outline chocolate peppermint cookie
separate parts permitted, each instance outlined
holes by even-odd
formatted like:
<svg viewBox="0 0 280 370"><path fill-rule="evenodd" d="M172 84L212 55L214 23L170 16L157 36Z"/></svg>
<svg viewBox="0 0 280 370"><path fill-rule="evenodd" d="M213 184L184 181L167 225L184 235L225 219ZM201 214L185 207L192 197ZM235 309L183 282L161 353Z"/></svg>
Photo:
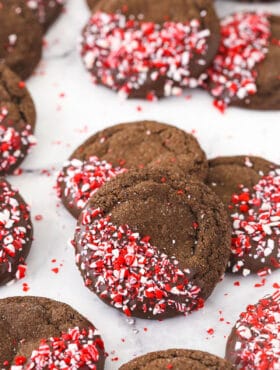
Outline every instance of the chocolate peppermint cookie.
<svg viewBox="0 0 280 370"><path fill-rule="evenodd" d="M103 370L105 361L104 344L98 332L90 322L69 306L63 303L44 298L36 297L13 297L0 300L0 361L2 369L10 369L14 370L27 369L43 369L66 368L70 370L79 369L92 369Z"/></svg>
<svg viewBox="0 0 280 370"><path fill-rule="evenodd" d="M0 0L0 22L1 26L0 39L0 62L3 61L16 73L23 79L25 79L30 76L37 65L41 57L42 47L42 32L40 24L33 13L26 5L24 0Z"/></svg>
<svg viewBox="0 0 280 370"><path fill-rule="evenodd" d="M36 114L34 105L31 97L23 82L7 67L3 64L0 63L0 176L13 172L22 162L28 153L30 149L36 142L33 134L35 127Z"/></svg>
<svg viewBox="0 0 280 370"><path fill-rule="evenodd" d="M280 16L272 15L261 13L243 12L245 13L238 13L225 17L221 22L221 29L222 39L219 51L208 71L209 78L208 83L208 87L211 93L215 98L215 105L223 111L228 105L232 105L246 108L268 110L280 110L280 65L279 61L280 57Z"/></svg>
<svg viewBox="0 0 280 370"><path fill-rule="evenodd" d="M20 195L18 191L13 188L4 178L0 178L0 285L3 285L14 279L19 279L24 277L26 269L25 260L29 253L33 238L33 230L29 208Z"/></svg>
<svg viewBox="0 0 280 370"><path fill-rule="evenodd" d="M181 94L183 88L200 86L207 76L204 72L212 61L218 49L220 38L219 23L211 0L165 0L159 1L141 0L102 0L90 2L93 13L82 34L81 55L86 68L91 74L95 83L104 85L115 91L119 92L121 96L135 98L145 98L149 100L162 97Z"/></svg>
<svg viewBox="0 0 280 370"><path fill-rule="evenodd" d="M63 8L63 4L65 3L65 0L25 0L25 1L27 5L35 14L37 18L42 25L44 30L45 31L50 27L59 16Z"/></svg>
<svg viewBox="0 0 280 370"><path fill-rule="evenodd" d="M57 185L58 193L67 209L77 218L88 199L107 181L129 169L151 167L161 167L175 169L184 179L188 174L204 180L207 174L207 163L205 154L193 136L175 127L152 121L142 121L138 122L115 125L97 133L84 142L79 148L75 150L59 175Z"/></svg>
<svg viewBox="0 0 280 370"><path fill-rule="evenodd" d="M238 369L254 370L257 369L280 369L280 354L279 350L280 334L279 328L280 324L280 294L277 290L273 295L264 297L255 305L249 305L246 311L241 314L228 339L226 351L226 358Z"/></svg>
<svg viewBox="0 0 280 370"><path fill-rule="evenodd" d="M184 370L188 369L195 370L233 370L233 366L225 360L209 353L195 350L175 349L170 349L164 351L152 352L134 359L128 363L120 367L120 370L167 370L165 369Z"/></svg>
<svg viewBox="0 0 280 370"><path fill-rule="evenodd" d="M232 236L231 256L228 265L228 270L234 273L239 273L246 276L252 272L262 274L270 273L274 269L280 267L280 233L279 229L280 221L280 169L274 164L264 159L256 157L236 156L238 157L221 157L209 161L209 174L207 183L223 201L228 208L231 219L233 229Z"/></svg>
<svg viewBox="0 0 280 370"><path fill-rule="evenodd" d="M219 199L207 186L199 182L184 181L172 172L155 170L132 170L119 176L107 183L93 195L80 215L73 243L76 254L76 262L80 270L86 286L99 296L103 301L130 316L153 319L164 318L187 313L202 307L204 300L208 298L224 272L230 250L230 227L226 211Z"/></svg>

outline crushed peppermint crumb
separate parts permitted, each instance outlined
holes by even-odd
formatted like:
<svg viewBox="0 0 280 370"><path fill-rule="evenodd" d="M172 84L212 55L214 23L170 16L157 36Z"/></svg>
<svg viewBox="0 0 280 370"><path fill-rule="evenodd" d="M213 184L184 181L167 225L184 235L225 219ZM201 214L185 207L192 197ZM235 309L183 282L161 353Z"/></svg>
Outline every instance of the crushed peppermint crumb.
<svg viewBox="0 0 280 370"><path fill-rule="evenodd" d="M100 359L100 354L104 352L104 345L102 340L99 336L97 330L93 328L85 329L80 329L77 327L73 329L69 329L67 333L62 333L61 337L53 337L47 340L43 339L37 349L32 351L32 353L29 359L22 356L16 357L13 364L10 369L13 370L28 370L35 369L39 370L48 369L61 369L76 370L82 368L96 370L98 362Z"/></svg>
<svg viewBox="0 0 280 370"><path fill-rule="evenodd" d="M23 130L19 131L12 127L7 127L7 125L4 125L4 120L7 119L9 113L6 107L0 105L0 150L1 154L0 161L0 172L6 172L20 160L25 157L26 153L29 152L30 148L36 144L36 140L32 133L31 126L27 124Z"/></svg>
<svg viewBox="0 0 280 370"><path fill-rule="evenodd" d="M92 156L87 160L83 161L76 159L72 159L66 162L62 170L58 176L56 190L57 188L57 196L62 197L71 198L71 202L70 205L82 209L90 197L106 182L120 174L126 172L126 169L119 167L113 167L111 164L104 160L99 160L96 156Z"/></svg>
<svg viewBox="0 0 280 370"><path fill-rule="evenodd" d="M18 192L13 189L5 180L0 180L0 238L1 242L0 249L0 262L1 272L5 274L12 274L15 268L14 264L17 264L17 269L14 277L19 280L25 277L26 270L27 268L22 257L21 256L22 252L30 242L30 238L29 236L31 228L31 222L30 218L29 207L18 199Z"/></svg>
<svg viewBox="0 0 280 370"><path fill-rule="evenodd" d="M250 260L252 264L260 264L258 275L262 277L271 273L271 267L278 268L280 260L280 168L272 171L266 176L262 176L258 183L254 186L252 191L242 186L240 188L240 193L232 195L232 201L233 207L231 216L233 225L232 244L231 249L233 259L229 262L229 266L233 273L240 272L245 276L249 275L251 271L246 266ZM245 265L244 260L247 261Z"/></svg>
<svg viewBox="0 0 280 370"><path fill-rule="evenodd" d="M264 13L243 12L238 12L223 19L221 23L221 34L222 38L219 51L208 71L210 90L212 94L216 99L213 104L223 112L227 106L234 100L243 100L257 92L257 88L256 84L257 74L255 68L266 56L268 50L270 34L270 24L268 15Z"/></svg>
<svg viewBox="0 0 280 370"><path fill-rule="evenodd" d="M241 313L235 327L235 331L237 336L237 340L235 346L235 350L237 354L238 369L244 369L248 370L259 369L280 369L280 303L280 295L278 290L271 296L263 297L256 305L248 305L246 312Z"/></svg>
<svg viewBox="0 0 280 370"><path fill-rule="evenodd" d="M86 68L93 74L94 82L103 84L118 92L121 96L126 97L138 90L148 81L154 84L164 79L164 86L162 94L167 97L181 95L183 87L198 87L207 76L203 74L197 79L191 77L189 65L194 56L200 56L197 63L201 65L206 63L204 59L208 49L207 43L211 31L202 28L199 20L194 19L189 22L179 23L167 21L162 25L151 22L141 22L134 18L121 14L110 14L99 12L92 15L83 32L83 37L81 47L81 55ZM147 99L152 100L157 99L153 90L148 92Z"/></svg>
<svg viewBox="0 0 280 370"><path fill-rule="evenodd" d="M183 313L188 313L203 306L203 300L200 296L201 289L190 281L189 277L190 271L186 268L183 272L178 266L176 259L171 259L150 243L150 237L146 236L142 237L137 233L133 232L127 225L117 226L111 221L111 215L103 216L103 212L99 209L88 208L82 212L81 225L76 231L76 238L73 242L76 249L76 261L82 272L86 285L116 308L121 309L128 317L135 311L140 311L155 316L172 310Z"/></svg>

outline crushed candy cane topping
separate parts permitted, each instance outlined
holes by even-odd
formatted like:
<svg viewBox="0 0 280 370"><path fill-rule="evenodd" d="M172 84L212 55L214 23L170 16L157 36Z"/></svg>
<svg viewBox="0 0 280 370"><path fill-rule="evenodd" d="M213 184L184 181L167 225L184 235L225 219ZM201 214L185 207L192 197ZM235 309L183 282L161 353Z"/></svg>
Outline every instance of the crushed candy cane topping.
<svg viewBox="0 0 280 370"><path fill-rule="evenodd" d="M106 182L120 174L126 172L126 169L119 167L113 167L111 164L104 160L100 160L95 156L91 156L88 160L82 161L77 159L73 159L65 163L63 170L59 174L56 187L58 196L61 197L63 196L71 199L70 206L74 206L80 209L84 208L85 205L89 198Z"/></svg>
<svg viewBox="0 0 280 370"><path fill-rule="evenodd" d="M27 124L24 129L20 131L15 130L12 126L7 128L7 125L2 124L4 120L8 117L8 111L3 105L0 109L0 168L0 172L7 172L12 167L16 165L18 161L25 157L27 152L29 152L30 148L36 144L36 140L32 133L31 126Z"/></svg>
<svg viewBox="0 0 280 370"><path fill-rule="evenodd" d="M0 260L1 271L5 274L12 274L14 270L14 263L18 264L15 276L16 279L20 279L25 276L26 266L23 259L20 258L22 250L29 244L30 240L29 236L31 228L31 224L29 208L25 203L19 201L18 196L18 192L11 188L6 181L2 179L0 182Z"/></svg>
<svg viewBox="0 0 280 370"><path fill-rule="evenodd" d="M210 90L212 94L216 99L215 104L223 110L233 100L243 100L257 93L257 87L256 83L257 75L255 68L257 64L265 58L268 51L269 41L271 35L268 15L264 13L259 13L242 12L225 17L221 23L221 34L222 38L219 51L208 71Z"/></svg>
<svg viewBox="0 0 280 370"><path fill-rule="evenodd" d="M47 340L41 340L40 346L35 350L32 353L29 359L22 356L15 357L14 363L11 367L11 370L28 370L35 369L39 370L48 369L58 369L77 370L81 368L85 368L94 370L98 369L96 365L100 359L100 354L104 352L104 345L102 340L94 328L86 329L80 329L77 327L73 329L69 329L67 333L62 333L61 337L53 337Z"/></svg>
<svg viewBox="0 0 280 370"><path fill-rule="evenodd" d="M181 270L178 266L178 261L174 258L170 258L149 243L150 237L142 237L137 233L133 232L127 225L117 226L111 221L111 215L104 216L100 209L87 208L82 213L82 225L77 227L76 238L73 242L76 249L76 261L84 277L85 284L113 306L122 310L128 317L136 310L155 316L170 311L185 313L203 307L203 300L200 296L201 289L189 280L190 273L189 269Z"/></svg>
<svg viewBox="0 0 280 370"><path fill-rule="evenodd" d="M272 296L265 297L259 301L256 305L248 305L246 312L241 313L240 317L235 326L235 332L237 336L235 345L235 349L237 356L237 369L251 370L258 369L262 370L271 369L280 369L280 292L276 291Z"/></svg>
<svg viewBox="0 0 280 370"><path fill-rule="evenodd" d="M86 67L93 75L95 83L101 83L120 93L120 95L126 97L138 90L148 81L151 86L164 79L164 85L162 95L166 96L175 95L180 95L183 87L198 87L208 75L204 74L197 79L191 77L189 66L194 56L198 59L196 64L205 65L205 56L208 50L207 42L211 32L207 29L202 29L199 20L194 19L187 23L166 22L162 25L151 22L141 22L132 17L127 17L122 14L110 14L99 12L92 16L84 30L81 48L82 58ZM155 91L151 90L147 95L147 99L151 100Z"/></svg>
<svg viewBox="0 0 280 370"><path fill-rule="evenodd" d="M231 216L233 224L232 251L234 263L230 260L229 265L233 272L237 272L241 271L243 275L247 275L251 272L244 265L243 259L251 259L252 263L260 262L260 266L264 268L269 266L280 267L280 169L272 170L267 176L262 176L258 183L254 186L252 191L242 186L240 193L232 195L233 212Z"/></svg>

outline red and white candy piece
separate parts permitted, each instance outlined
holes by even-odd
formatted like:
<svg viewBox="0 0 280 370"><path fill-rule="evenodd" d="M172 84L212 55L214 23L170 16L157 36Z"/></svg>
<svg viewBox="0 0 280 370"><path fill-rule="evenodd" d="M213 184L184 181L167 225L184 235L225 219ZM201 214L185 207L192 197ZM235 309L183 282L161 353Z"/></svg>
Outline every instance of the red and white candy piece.
<svg viewBox="0 0 280 370"><path fill-rule="evenodd" d="M215 104L222 110L234 100L243 100L257 92L257 74L255 69L256 65L265 58L268 51L270 32L270 22L266 13L255 13L245 12L243 13L235 13L224 18L221 23L221 32L222 38L219 51L213 62L213 65L208 70L210 90L212 94L216 99Z"/></svg>
<svg viewBox="0 0 280 370"><path fill-rule="evenodd" d="M280 307L279 290L274 295L262 298L256 305L248 305L246 312L241 313L234 330L236 332L237 338L234 349L237 354L237 369L256 370L254 369L264 370L271 369L275 370L280 368Z"/></svg>
<svg viewBox="0 0 280 370"><path fill-rule="evenodd" d="M188 313L203 306L203 301L200 297L201 289L190 281L190 271L180 269L176 258L170 258L149 243L150 237L142 237L137 233L133 232L127 225L118 226L113 223L110 216L103 216L101 209L85 209L82 213L82 225L76 229L76 242L73 242L76 247L76 261L82 272L86 285L90 287L102 298L108 300L112 306L121 310L128 316L132 315L135 310L155 316L171 310L183 313Z"/></svg>
<svg viewBox="0 0 280 370"><path fill-rule="evenodd" d="M61 337L53 337L47 340L42 340L38 349L32 351L32 353L29 359L22 356L18 356L11 367L11 370L30 370L34 369L38 370L49 369L58 369L77 370L81 368L96 370L98 361L100 360L100 353L104 351L104 344L102 340L98 335L97 331L93 328L87 329L80 329L77 327L73 329L69 329L67 333L62 333Z"/></svg>
<svg viewBox="0 0 280 370"><path fill-rule="evenodd" d="M96 156L92 156L88 160L84 161L73 159L69 161L64 165L63 169L59 174L57 181L57 193L59 197L70 198L73 205L81 210L85 205L89 198L106 182L118 175L125 172L126 169L119 167L113 167L111 164L104 160L99 160Z"/></svg>
<svg viewBox="0 0 280 370"><path fill-rule="evenodd" d="M245 258L248 262L248 257L253 262L258 262L264 268L273 266L280 267L280 170L276 169L260 179L251 192L247 188L241 187L241 192L232 196L233 212L231 216L233 224L232 251L234 263L231 261L229 262L232 272L237 272L242 271L243 275L249 275L250 271L243 262Z"/></svg>
<svg viewBox="0 0 280 370"><path fill-rule="evenodd" d="M194 55L201 56L197 63L203 65L205 64L205 57L208 47L207 43L210 33L209 29L204 29L197 18L185 23L167 22L161 25L150 22L141 22L131 17L127 17L122 14L109 14L100 12L93 14L84 30L81 48L81 53L85 66L91 72L96 83L101 83L118 92L125 97L129 96L133 91L138 90L148 81L155 84L159 80L164 79L164 96L179 95L184 87L197 87L206 77L205 73L198 79L191 78L190 62ZM146 95L149 100L154 94L153 90Z"/></svg>

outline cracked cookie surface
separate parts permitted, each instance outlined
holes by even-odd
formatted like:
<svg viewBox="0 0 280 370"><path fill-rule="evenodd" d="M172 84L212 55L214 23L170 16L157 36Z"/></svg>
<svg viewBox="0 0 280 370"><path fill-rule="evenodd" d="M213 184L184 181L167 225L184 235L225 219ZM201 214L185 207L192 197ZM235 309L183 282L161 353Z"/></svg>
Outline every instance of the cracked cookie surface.
<svg viewBox="0 0 280 370"><path fill-rule="evenodd" d="M120 124L105 129L92 136L76 149L66 163L58 179L58 189L64 205L77 218L88 199L100 187L106 182L124 171L137 168L156 167L172 169L179 173L182 177L193 176L202 180L207 176L207 165L206 156L195 137L173 126L151 121L139 121L139 122Z"/></svg>
<svg viewBox="0 0 280 370"><path fill-rule="evenodd" d="M147 318L167 317L190 312L201 307L204 301L211 293L223 274L229 256L230 228L226 212L221 202L207 186L199 182L183 181L176 175L165 170L136 170L120 175L106 184L94 194L81 214L77 226L74 243L76 254L76 261L87 287L92 290L107 303L129 315Z"/></svg>
<svg viewBox="0 0 280 370"><path fill-rule="evenodd" d="M209 353L200 351L179 349L169 349L169 350L154 352L141 356L120 367L120 370L157 370L170 369L183 370L187 369L198 370L233 370L233 366L225 360Z"/></svg>

